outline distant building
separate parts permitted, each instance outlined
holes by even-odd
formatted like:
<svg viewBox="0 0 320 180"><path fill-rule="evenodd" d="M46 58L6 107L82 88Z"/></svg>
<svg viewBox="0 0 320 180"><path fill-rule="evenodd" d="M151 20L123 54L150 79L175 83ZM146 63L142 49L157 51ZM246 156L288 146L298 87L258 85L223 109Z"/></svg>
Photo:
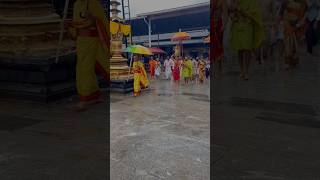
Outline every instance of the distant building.
<svg viewBox="0 0 320 180"><path fill-rule="evenodd" d="M184 50L185 54L189 54L193 56L197 56L202 54L207 55L209 47L208 44L204 44L203 38L209 35L210 29L210 2L205 3L201 3L193 5L152 12L148 13L138 14L136 18L131 19L132 32L133 36L132 41L136 44L142 44L149 47L149 41L151 41L151 47L159 47L163 49L170 54L174 53L173 52L173 46L177 43L171 41L171 37L177 32L181 29L181 31L186 31L191 35L192 39L183 42L184 46ZM151 33L150 40L149 38L149 29Z"/></svg>

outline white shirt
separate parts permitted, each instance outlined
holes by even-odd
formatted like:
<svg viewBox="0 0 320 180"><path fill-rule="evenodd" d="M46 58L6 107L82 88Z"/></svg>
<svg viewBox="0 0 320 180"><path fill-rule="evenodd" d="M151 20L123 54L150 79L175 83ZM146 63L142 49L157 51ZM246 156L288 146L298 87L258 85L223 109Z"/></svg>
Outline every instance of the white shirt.
<svg viewBox="0 0 320 180"><path fill-rule="evenodd" d="M168 60L165 60L164 65L165 68L167 69L171 69L172 65L173 67L173 63L172 59Z"/></svg>
<svg viewBox="0 0 320 180"><path fill-rule="evenodd" d="M193 65L193 69L196 69L198 65L198 62L195 60L192 61Z"/></svg>
<svg viewBox="0 0 320 180"><path fill-rule="evenodd" d="M174 63L173 59L169 59L169 65L172 69L174 67Z"/></svg>

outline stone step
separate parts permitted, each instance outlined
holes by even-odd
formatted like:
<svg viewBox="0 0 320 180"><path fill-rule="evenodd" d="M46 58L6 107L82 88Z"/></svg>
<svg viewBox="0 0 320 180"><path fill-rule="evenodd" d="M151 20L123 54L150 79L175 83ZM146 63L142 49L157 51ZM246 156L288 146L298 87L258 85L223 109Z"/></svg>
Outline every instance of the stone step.
<svg viewBox="0 0 320 180"><path fill-rule="evenodd" d="M27 1L19 1L11 0L3 1L5 0L0 0L0 9L18 9L35 8L52 8L52 5L48 3L46 3L39 1L38 3Z"/></svg>
<svg viewBox="0 0 320 180"><path fill-rule="evenodd" d="M67 81L65 82L61 82L49 85L41 84L16 83L14 82L0 82L0 97L3 98L15 99L24 100L36 101L45 102L50 102L58 100L62 98L66 98L70 96L75 94L75 82L73 81Z"/></svg>
<svg viewBox="0 0 320 180"><path fill-rule="evenodd" d="M52 13L52 14L44 16L36 17L1 17L0 20L0 25L13 25L30 24L39 24L56 23L60 23L61 21L60 16L54 13Z"/></svg>
<svg viewBox="0 0 320 180"><path fill-rule="evenodd" d="M110 92L111 92L126 93L124 94L128 93L133 92L133 84L134 80L132 79L128 79L130 80L112 80L110 84Z"/></svg>

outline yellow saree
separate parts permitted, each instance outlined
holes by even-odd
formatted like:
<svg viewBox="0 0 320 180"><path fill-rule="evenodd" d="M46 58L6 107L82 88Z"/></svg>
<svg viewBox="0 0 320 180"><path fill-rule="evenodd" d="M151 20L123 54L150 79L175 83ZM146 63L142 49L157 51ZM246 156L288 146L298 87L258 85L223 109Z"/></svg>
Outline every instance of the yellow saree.
<svg viewBox="0 0 320 180"><path fill-rule="evenodd" d="M76 78L77 90L81 101L90 101L95 99L99 97L100 93L99 86L97 81L96 72L101 74L104 78L109 79L108 70L109 69L108 65L107 60L109 53L108 43L109 43L107 31L108 25L106 17L103 8L100 3L96 0L77 0L74 4L73 20L72 24L73 30L76 34L77 61L76 72Z"/></svg>
<svg viewBox="0 0 320 180"><path fill-rule="evenodd" d="M148 86L149 82L147 76L147 74L144 67L143 63L139 61L135 61L133 64L134 82L134 96L138 96L141 90L141 85L144 89L145 88Z"/></svg>
<svg viewBox="0 0 320 180"><path fill-rule="evenodd" d="M232 49L237 50L252 50L258 48L261 44L265 37L264 27L262 20L262 15L260 10L258 7L256 0L235 0L235 8L233 11L232 20L232 24L230 32L230 45Z"/></svg>

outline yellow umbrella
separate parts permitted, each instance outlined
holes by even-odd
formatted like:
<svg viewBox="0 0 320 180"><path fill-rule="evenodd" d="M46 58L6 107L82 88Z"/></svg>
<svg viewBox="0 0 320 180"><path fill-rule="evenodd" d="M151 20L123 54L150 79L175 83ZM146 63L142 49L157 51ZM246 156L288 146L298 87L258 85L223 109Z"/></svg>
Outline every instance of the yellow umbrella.
<svg viewBox="0 0 320 180"><path fill-rule="evenodd" d="M150 49L140 45L132 45L128 47L123 51L126 52L137 54L148 55L153 55L153 54L150 50Z"/></svg>
<svg viewBox="0 0 320 180"><path fill-rule="evenodd" d="M132 45L128 47L123 51L126 52L132 53L131 55L130 63L129 68L129 73L130 73L132 62L133 56L132 54L136 54L149 55L153 55L153 54L150 50L150 49L140 45Z"/></svg>

